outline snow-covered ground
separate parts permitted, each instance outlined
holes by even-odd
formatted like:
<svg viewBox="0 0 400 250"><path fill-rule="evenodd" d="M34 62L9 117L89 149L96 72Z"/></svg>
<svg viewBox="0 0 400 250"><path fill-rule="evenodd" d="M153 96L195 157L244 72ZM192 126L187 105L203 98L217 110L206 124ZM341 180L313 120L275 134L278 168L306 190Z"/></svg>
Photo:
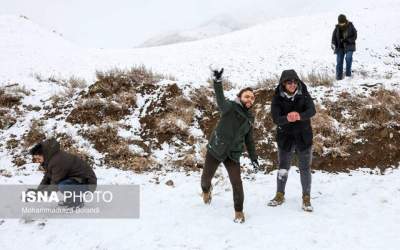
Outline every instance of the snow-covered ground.
<svg viewBox="0 0 400 250"><path fill-rule="evenodd" d="M292 169L288 183L286 202L281 208L266 207L266 202L275 194L275 171L270 174L244 175L246 223L240 225L232 223L233 213L232 194L225 170L221 168L219 177L215 179L214 199L210 207L201 203L198 172L187 175L181 172L137 174L131 172L97 166L95 170L101 184L119 184L128 183L141 185L141 219L123 220L41 220L30 223L12 219L0 220L0 249L206 249L398 249L400 244L398 233L400 228L400 170L387 170L384 175L370 174L370 170L355 171L350 174L333 174L317 171L313 176L312 202L315 208L315 213L304 213L300 208L301 200L299 174ZM93 82L96 70L127 67L143 64L157 72L175 76L178 85L198 87L207 84L210 63L225 66L227 77L238 87L256 84L259 79L273 76L290 67L305 74L314 70L333 74L335 58L330 48L331 33L337 20L337 12L326 12L309 15L302 15L272 20L247 29L203 40L158 47L118 50L83 49L55 33L49 32L31 21L17 16L0 16L0 87L16 83L31 91L31 95L23 97L22 103L26 105L43 106L51 96L64 90L59 84L38 81L35 76L67 78L72 75L85 78L89 84ZM358 50L354 55L355 77L341 82L335 82L332 88L322 87L310 88L312 95L318 99L327 98L334 100L344 90L357 93L364 91L360 84L382 83L382 87L400 90L400 74L388 55L395 44L400 44L400 23L398 19L400 11L400 2L385 0L378 3L368 2L368 8L362 8L364 1L358 1L359 7L345 13L358 29ZM40 181L41 175L31 163L18 170L12 163L11 152L0 146L0 169L5 171L9 177L0 176L0 184L34 184ZM20 138L29 127L31 120L43 116L43 111L26 113L12 128L0 134L0 140L5 141L13 134ZM55 130L77 137L78 127L59 120ZM98 154L87 141L81 139L80 146L88 148L94 156ZM44 128L51 130L56 123L55 119L48 121ZM167 180L173 180L175 188L164 184ZM129 123L138 124L138 117L133 116ZM226 95L232 97L237 90L233 90ZM358 72L367 72L367 78ZM161 184L154 183L157 176Z"/></svg>
<svg viewBox="0 0 400 250"><path fill-rule="evenodd" d="M312 203L315 209L314 213L306 213L301 210L301 188L298 174L293 168L288 181L286 203L280 207L275 208L267 207L266 203L275 193L275 172L268 175L258 174L244 180L245 199L244 210L247 221L243 224L233 224L233 207L231 187L225 170L218 170L219 176L215 181L214 196L211 205L204 205L200 196L199 173L188 175L173 173L160 176L155 174L137 175L110 169L97 171L102 184L141 184L141 212L140 219L112 220L78 219L40 220L26 224L18 219L6 219L0 226L0 249L50 249L234 249L353 249L396 250L400 243L398 233L400 229L400 201L399 170L391 170L385 175L370 174L369 171L357 171L350 174L329 174L318 172L313 175L313 186ZM0 183L33 183L40 180L40 174L31 171L28 176L21 175L9 179L4 177L0 178ZM171 187L164 184L168 180L173 180L175 187ZM154 184L154 177L159 177L160 184Z"/></svg>
<svg viewBox="0 0 400 250"><path fill-rule="evenodd" d="M203 40L150 48L112 50L100 49L83 49L66 40L55 33L49 32L31 21L15 16L0 16L0 68L0 81L16 81L38 72L44 76L57 75L67 76L74 75L84 77L89 80L93 80L95 70L144 64L157 72L175 76L182 82L189 82L196 85L204 84L209 75L208 65L212 64L223 65L226 69L226 75L235 85L242 86L256 83L259 79L272 76L288 68L293 68L300 72L308 73L313 70L333 73L335 58L330 48L332 31L337 21L337 12L326 12L310 15L300 15L272 20L250 28ZM359 8L346 11L349 20L353 22L358 31L357 51L354 55L354 70L371 72L376 78L393 69L387 63L387 55L395 44L399 44L400 24L398 20L400 5L394 1L386 0L367 8L360 2Z"/></svg>

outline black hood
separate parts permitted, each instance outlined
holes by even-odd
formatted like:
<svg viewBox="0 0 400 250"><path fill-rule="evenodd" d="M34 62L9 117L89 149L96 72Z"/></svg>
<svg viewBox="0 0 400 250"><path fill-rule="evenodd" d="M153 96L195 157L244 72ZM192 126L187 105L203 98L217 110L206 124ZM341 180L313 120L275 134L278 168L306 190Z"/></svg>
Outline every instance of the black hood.
<svg viewBox="0 0 400 250"><path fill-rule="evenodd" d="M295 70L291 69L287 70L284 70L281 75L278 86L276 88L275 93L280 95L285 98L283 84L286 80L292 80L292 79L296 80L298 84L297 89L297 95L301 95L304 93L308 93L306 85L301 81Z"/></svg>
<svg viewBox="0 0 400 250"><path fill-rule="evenodd" d="M48 163L53 156L60 151L60 146L59 142L56 141L56 139L52 138L45 141L41 142L42 150L43 150L44 162L43 164L46 168L48 164Z"/></svg>
<svg viewBox="0 0 400 250"><path fill-rule="evenodd" d="M295 70L291 69L289 70L284 70L281 75L279 82L280 85L284 85L283 84L286 80L290 80L294 79L295 80L300 81L300 79L297 74Z"/></svg>

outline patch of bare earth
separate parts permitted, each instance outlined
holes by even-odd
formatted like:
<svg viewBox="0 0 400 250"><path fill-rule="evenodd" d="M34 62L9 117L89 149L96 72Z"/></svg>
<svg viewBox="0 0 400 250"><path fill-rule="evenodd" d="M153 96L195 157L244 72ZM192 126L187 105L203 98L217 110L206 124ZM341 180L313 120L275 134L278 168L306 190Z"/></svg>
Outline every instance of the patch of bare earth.
<svg viewBox="0 0 400 250"><path fill-rule="evenodd" d="M142 67L138 67L127 70L114 70L97 73L97 81L85 91L81 92L76 103L65 120L75 125L82 125L79 134L92 143L94 148L103 155L103 163L109 166L138 172L158 170L166 165L190 171L199 169L204 163L194 155L205 155L205 145L219 119L219 115L212 88L209 86L187 92L172 81L161 84L158 83L165 78ZM341 93L335 102L326 100L316 105L317 114L312 120L314 131L314 155L313 168L333 172L346 171L363 167L384 169L396 165L400 162L400 98L397 92L380 89L372 92L370 97L353 95L346 92ZM256 100L253 110L256 119L254 137L258 154L266 162L267 172L277 168L276 127L272 120L270 109L271 101L274 94L274 86L278 76L260 82L255 91ZM93 160L88 153L72 146L77 143L66 135L58 135L65 149L75 153L88 161ZM130 125L126 123L131 115L139 116L140 128L135 135L135 139L120 136L118 130L130 131ZM164 144L174 147L175 153L171 158L160 163L153 158L155 151L160 150ZM331 85L328 75L312 75L315 85ZM41 138L40 134L33 129L24 139L27 145ZM195 126L203 132L202 136L190 133ZM16 147L15 142L10 141L8 147ZM55 101L62 104L62 100Z"/></svg>
<svg viewBox="0 0 400 250"><path fill-rule="evenodd" d="M140 172L150 170L152 161L150 157L142 156L133 152L129 147L132 143L125 139L118 136L117 128L110 126L101 126L91 130L82 132L82 135L94 144L94 148L101 153L104 154L104 163L109 166L114 167L125 170L131 170L136 172Z"/></svg>
<svg viewBox="0 0 400 250"><path fill-rule="evenodd" d="M272 117L270 111L270 107L273 95L274 95L274 89L270 88L260 88L255 90L255 94L256 100L253 108L252 109L253 113L255 116L255 121L254 138L256 145L256 149L258 154L261 159L266 160L266 168L268 172L276 168L277 164L277 151L274 145L275 139L275 129L276 127L272 120Z"/></svg>
<svg viewBox="0 0 400 250"><path fill-rule="evenodd" d="M152 166L153 161L149 155L150 147L147 142L151 139L154 134L154 129L151 125L160 123L156 116L150 115L144 112L141 122L143 127L142 132L144 139L140 141L124 138L118 135L118 129L122 127L129 130L129 125L117 124L131 114L137 109L136 98L137 94L146 95L154 94L161 87L156 85L164 77L142 67L134 67L128 70L121 70L115 69L103 72L100 71L96 73L97 81L89 87L88 91L82 93L75 107L68 116L66 120L72 124L87 125L93 125L86 129L80 131L81 135L93 143L95 149L104 155L104 163L110 166L139 172L149 170ZM142 149L143 153L137 153L129 147L133 145ZM157 109L158 105L153 104L153 108ZM176 89L176 85L171 87Z"/></svg>
<svg viewBox="0 0 400 250"><path fill-rule="evenodd" d="M0 88L0 130L5 129L7 129L16 123L18 114L20 113L19 107L18 107L21 103L22 96L20 95L11 93L4 88Z"/></svg>
<svg viewBox="0 0 400 250"><path fill-rule="evenodd" d="M333 172L342 171L346 171L363 167L384 169L397 166L400 161L400 100L398 92L380 89L376 91L373 91L370 97L351 96L349 93L342 93L338 101L334 102L325 102L326 109L322 110L320 108L313 122L315 134L315 155L313 165L315 169L320 169ZM338 126L345 130L341 132L336 129ZM336 121L338 125L333 125Z"/></svg>

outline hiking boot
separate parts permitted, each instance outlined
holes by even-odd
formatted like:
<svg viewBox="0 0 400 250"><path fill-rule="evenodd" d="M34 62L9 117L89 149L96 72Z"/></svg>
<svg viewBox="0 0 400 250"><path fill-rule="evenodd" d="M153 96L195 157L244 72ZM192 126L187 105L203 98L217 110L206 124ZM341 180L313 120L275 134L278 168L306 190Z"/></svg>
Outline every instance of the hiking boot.
<svg viewBox="0 0 400 250"><path fill-rule="evenodd" d="M210 204L212 199L212 186L211 186L208 192L203 192L202 194L203 202L206 204Z"/></svg>
<svg viewBox="0 0 400 250"><path fill-rule="evenodd" d="M82 208L84 206L84 202L74 202L70 201L66 200L68 201L60 201L58 204L58 206L63 207L75 209L76 208Z"/></svg>
<svg viewBox="0 0 400 250"><path fill-rule="evenodd" d="M67 198L64 200L62 200L58 202L58 206L63 207L71 207L74 203L72 198Z"/></svg>
<svg viewBox="0 0 400 250"><path fill-rule="evenodd" d="M310 201L310 195L303 195L302 200L303 198L302 208L304 211L309 212L313 212L313 208Z"/></svg>
<svg viewBox="0 0 400 250"><path fill-rule="evenodd" d="M270 201L269 201L267 205L273 207L280 205L282 205L283 204L285 200L284 195L285 194L281 192L277 192L274 198Z"/></svg>
<svg viewBox="0 0 400 250"><path fill-rule="evenodd" d="M59 203L58 201L58 206L63 207L69 207L72 203L73 202L65 201L60 201Z"/></svg>
<svg viewBox="0 0 400 250"><path fill-rule="evenodd" d="M237 223L244 223L245 221L244 213L242 212L237 212L236 210L235 215L234 222Z"/></svg>

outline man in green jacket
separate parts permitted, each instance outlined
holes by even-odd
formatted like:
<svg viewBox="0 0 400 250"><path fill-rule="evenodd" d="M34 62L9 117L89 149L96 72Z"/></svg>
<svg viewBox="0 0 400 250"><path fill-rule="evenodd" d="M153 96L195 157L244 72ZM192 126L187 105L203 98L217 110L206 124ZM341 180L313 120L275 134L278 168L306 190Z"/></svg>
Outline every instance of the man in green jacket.
<svg viewBox="0 0 400 250"><path fill-rule="evenodd" d="M253 139L253 131L254 117L250 110L255 101L255 97L252 89L248 88L242 89L237 96L235 101L226 100L223 91L222 80L223 68L219 71L213 69L213 82L217 103L220 113L220 119L209 140L207 147L207 152L203 172L201 178L201 185L203 193L203 201L208 205L211 201L211 181L220 163L223 162L226 168L232 185L235 214L235 222L243 223L245 219L243 212L243 204L244 198L239 159L242 154L245 145L254 168L257 171L259 167L255 150L255 145Z"/></svg>

